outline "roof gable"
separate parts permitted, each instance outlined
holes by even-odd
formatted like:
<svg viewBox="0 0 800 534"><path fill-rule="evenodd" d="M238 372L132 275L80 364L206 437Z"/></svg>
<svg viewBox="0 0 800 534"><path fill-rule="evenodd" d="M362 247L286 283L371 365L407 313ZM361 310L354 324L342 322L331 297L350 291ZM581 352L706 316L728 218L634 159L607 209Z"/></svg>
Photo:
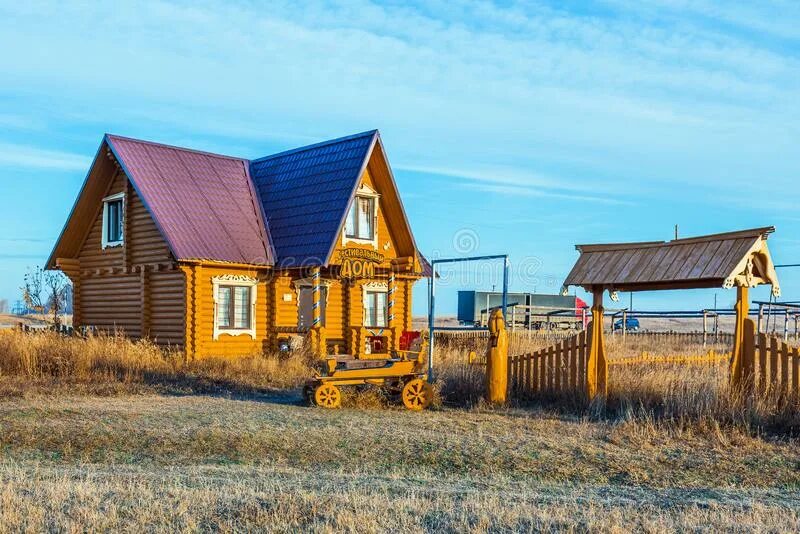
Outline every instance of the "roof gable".
<svg viewBox="0 0 800 534"><path fill-rule="evenodd" d="M267 233L248 174L248 164L246 160L110 135L106 139L111 150L122 166L168 243L177 260L207 260L260 265L272 264L272 253L267 247Z"/></svg>
<svg viewBox="0 0 800 534"><path fill-rule="evenodd" d="M83 235L91 222L107 185L101 178L116 166L123 170L177 260L202 260L259 265L272 265L278 262L284 267L303 265L328 265L342 230L347 212L367 167L381 195L381 209L392 222L391 231L400 251L410 256L417 254L416 245L378 131L374 130L267 156L253 161L107 134L99 148L74 207L48 262L49 267L55 267L55 257L76 257Z"/></svg>
<svg viewBox="0 0 800 534"><path fill-rule="evenodd" d="M250 167L250 173L268 221L277 262L284 267L327 264L331 251L340 231L348 207L379 133L375 130L284 152L252 161Z"/></svg>
<svg viewBox="0 0 800 534"><path fill-rule="evenodd" d="M95 219L99 204L108 186L115 169L114 162L106 155L108 148L104 138L97 151L67 220L46 263L47 268L52 269L56 267L56 259L60 257L67 258L77 257L86 234ZM109 180L102 180L105 175Z"/></svg>
<svg viewBox="0 0 800 534"><path fill-rule="evenodd" d="M413 256L417 254L417 248L405 210L380 136L378 136L377 141L369 157L368 167L371 176L381 196L381 209L387 221L391 223L390 230L397 246L399 255Z"/></svg>

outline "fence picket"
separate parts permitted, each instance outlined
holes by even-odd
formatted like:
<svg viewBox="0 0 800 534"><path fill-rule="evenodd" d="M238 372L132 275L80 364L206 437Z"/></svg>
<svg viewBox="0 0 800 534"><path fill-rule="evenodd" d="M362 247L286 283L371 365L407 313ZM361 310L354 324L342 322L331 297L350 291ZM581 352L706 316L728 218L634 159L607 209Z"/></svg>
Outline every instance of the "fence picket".
<svg viewBox="0 0 800 534"><path fill-rule="evenodd" d="M587 385L586 381L587 375L587 357L588 335L586 331L581 333L579 340L579 360L578 358L579 365L579 388L585 392Z"/></svg>
<svg viewBox="0 0 800 534"><path fill-rule="evenodd" d="M540 350L539 362L540 374L540 392L546 392L548 388L548 381L547 358L547 348Z"/></svg>
<svg viewBox="0 0 800 534"><path fill-rule="evenodd" d="M549 393L553 391L554 377L553 368L554 352L554 346L547 347L546 360L546 389Z"/></svg>
<svg viewBox="0 0 800 534"><path fill-rule="evenodd" d="M774 391L776 389L778 378L779 346L779 340L774 336L770 338L769 357L769 379L768 388L770 392Z"/></svg>
<svg viewBox="0 0 800 534"><path fill-rule="evenodd" d="M800 349L794 347L793 351L792 366L792 385L794 394L793 396L796 400L800 392Z"/></svg>
<svg viewBox="0 0 800 534"><path fill-rule="evenodd" d="M560 342L555 345L554 350L554 391L561 392L561 367L563 352L563 342Z"/></svg>
<svg viewBox="0 0 800 534"><path fill-rule="evenodd" d="M569 386L572 391L577 390L577 376L578 362L577 337L572 337L569 342L570 346L570 373Z"/></svg>
<svg viewBox="0 0 800 534"><path fill-rule="evenodd" d="M780 397L783 404L789 397L789 348L786 343L782 343L780 356L781 364L780 363L781 368L780 373L781 377L780 390Z"/></svg>
<svg viewBox="0 0 800 534"><path fill-rule="evenodd" d="M767 357L768 351L766 334L760 333L758 338L759 370L758 391L760 396L764 396L767 391Z"/></svg>
<svg viewBox="0 0 800 534"><path fill-rule="evenodd" d="M530 360L530 354L525 352L520 358L518 369L519 377L519 381L521 390L526 393L529 391L529 386L526 371L528 364Z"/></svg>

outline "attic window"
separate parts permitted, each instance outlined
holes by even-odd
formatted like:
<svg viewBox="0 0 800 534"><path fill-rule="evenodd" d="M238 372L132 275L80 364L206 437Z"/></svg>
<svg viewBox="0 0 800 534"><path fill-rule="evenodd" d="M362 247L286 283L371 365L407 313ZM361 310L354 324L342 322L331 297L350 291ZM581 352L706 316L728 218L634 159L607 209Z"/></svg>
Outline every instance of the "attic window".
<svg viewBox="0 0 800 534"><path fill-rule="evenodd" d="M362 185L354 198L347 215L343 239L344 243L351 241L366 243L370 243L377 247L377 211L379 195L366 185Z"/></svg>
<svg viewBox="0 0 800 534"><path fill-rule="evenodd" d="M124 193L120 193L103 198L102 248L119 246L123 244L124 212Z"/></svg>
<svg viewBox="0 0 800 534"><path fill-rule="evenodd" d="M357 239L372 240L374 235L374 198L358 196L354 200L347 218L346 235L348 238Z"/></svg>

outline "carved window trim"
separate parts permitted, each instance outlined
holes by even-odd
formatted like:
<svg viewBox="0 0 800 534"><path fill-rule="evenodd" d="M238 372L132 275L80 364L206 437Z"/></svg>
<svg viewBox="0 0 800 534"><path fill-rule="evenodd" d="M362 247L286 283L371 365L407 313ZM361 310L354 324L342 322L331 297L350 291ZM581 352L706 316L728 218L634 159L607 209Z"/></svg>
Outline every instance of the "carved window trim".
<svg viewBox="0 0 800 534"><path fill-rule="evenodd" d="M388 283L379 281L372 281L361 284L362 296L362 306L363 310L362 315L362 324L367 328L373 328L382 329L390 327L388 316ZM383 326L372 325L368 324L367 311L367 300L370 293L386 293L385 320L385 325Z"/></svg>
<svg viewBox="0 0 800 534"><path fill-rule="evenodd" d="M222 334L233 336L249 335L252 339L256 340L256 330L257 318L256 311L258 279L251 276L226 274L218 276L212 277L213 297L214 302L213 321L213 339L217 341ZM244 287L250 288L250 328L226 328L218 326L218 313L219 289L221 286Z"/></svg>

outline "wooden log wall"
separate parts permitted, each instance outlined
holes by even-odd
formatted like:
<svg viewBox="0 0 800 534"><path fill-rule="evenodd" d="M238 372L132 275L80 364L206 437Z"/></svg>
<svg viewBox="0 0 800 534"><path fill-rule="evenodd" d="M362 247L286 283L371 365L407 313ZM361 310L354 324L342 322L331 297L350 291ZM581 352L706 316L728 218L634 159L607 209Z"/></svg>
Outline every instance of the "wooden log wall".
<svg viewBox="0 0 800 534"><path fill-rule="evenodd" d="M102 248L103 205L99 202L92 224L83 241L77 259L58 259L60 265L69 262L69 268L64 270L74 284L74 324L111 332L118 331L133 338L149 337L161 345L183 346L185 333L185 282L183 274L177 269L168 246L142 201L123 172L116 168L104 196L124 192L124 241L121 246Z"/></svg>

